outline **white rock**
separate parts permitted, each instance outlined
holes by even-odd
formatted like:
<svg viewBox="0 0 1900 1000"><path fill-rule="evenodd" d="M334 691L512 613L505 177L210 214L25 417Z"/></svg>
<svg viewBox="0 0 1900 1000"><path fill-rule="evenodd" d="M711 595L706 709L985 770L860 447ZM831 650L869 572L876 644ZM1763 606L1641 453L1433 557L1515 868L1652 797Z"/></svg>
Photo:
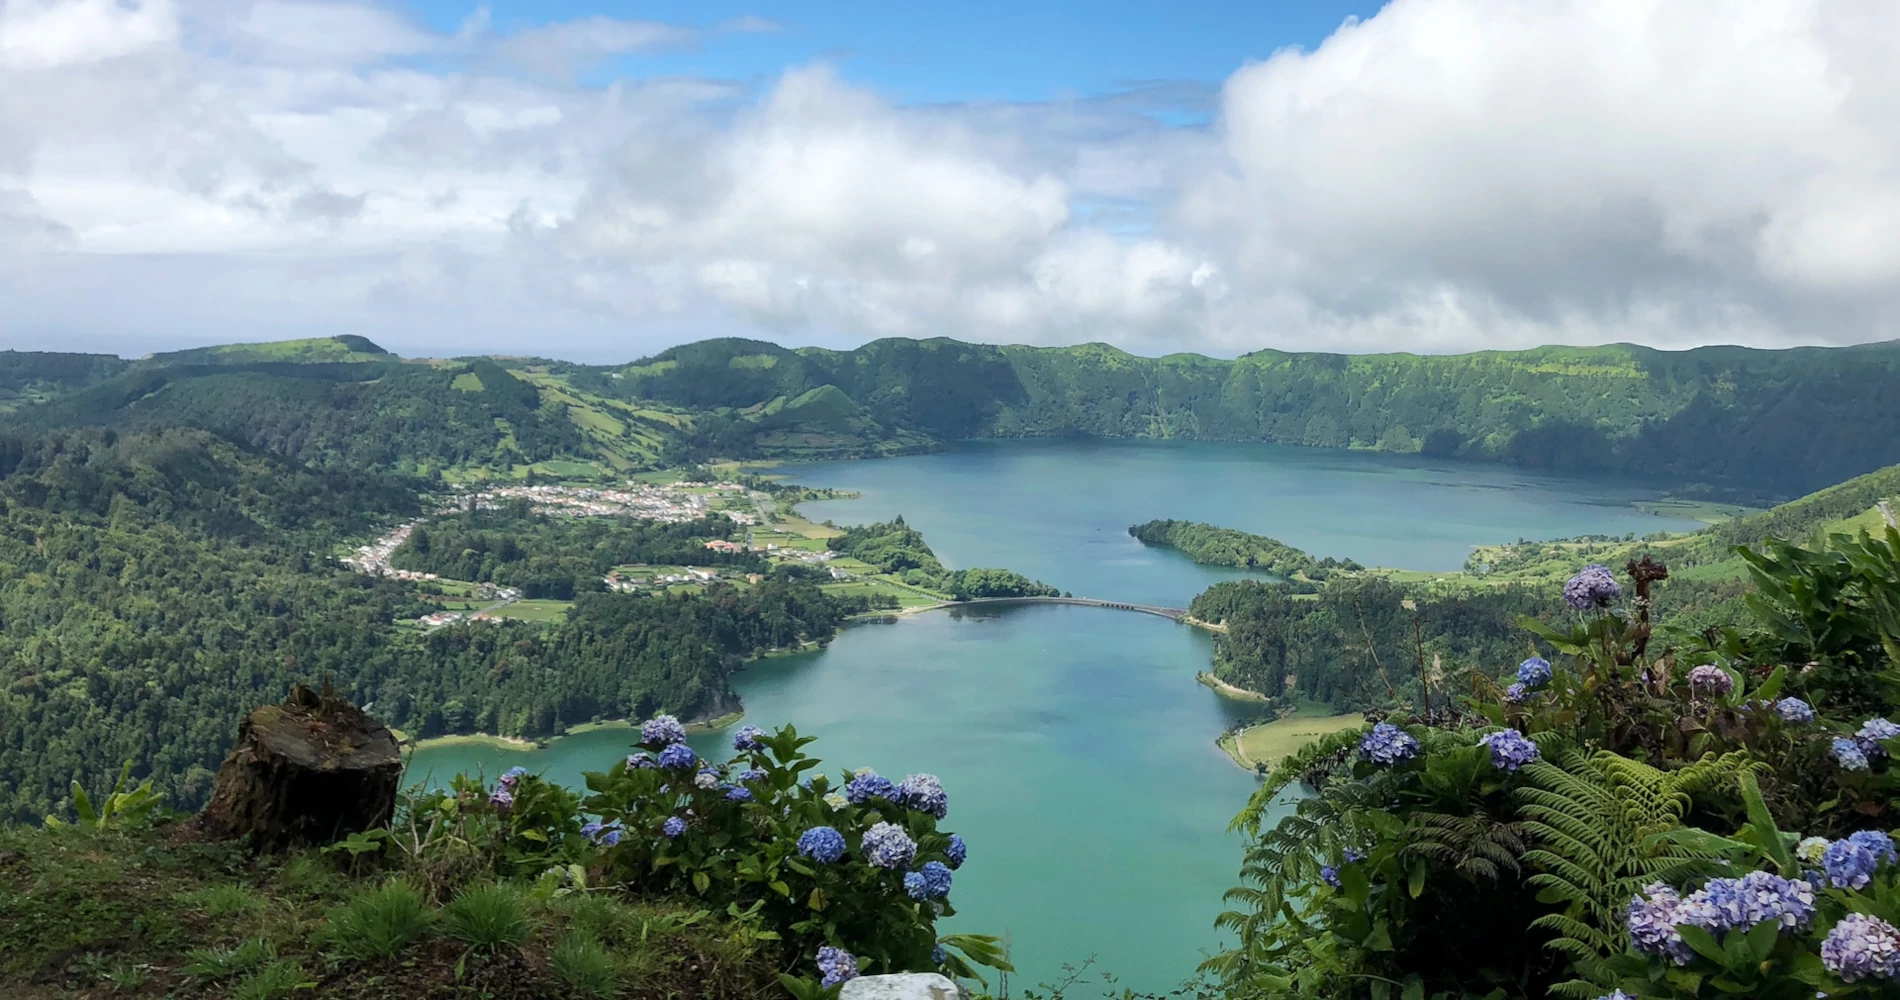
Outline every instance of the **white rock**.
<svg viewBox="0 0 1900 1000"><path fill-rule="evenodd" d="M848 981L842 987L840 1000L958 1000L959 994L956 984L945 976L935 973L900 974L861 976Z"/></svg>

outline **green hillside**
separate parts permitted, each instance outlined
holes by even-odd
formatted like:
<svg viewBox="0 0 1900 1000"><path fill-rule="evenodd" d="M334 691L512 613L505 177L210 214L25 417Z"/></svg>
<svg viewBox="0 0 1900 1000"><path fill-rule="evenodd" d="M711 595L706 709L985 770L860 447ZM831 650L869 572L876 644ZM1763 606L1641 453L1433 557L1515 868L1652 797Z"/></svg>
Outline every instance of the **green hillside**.
<svg viewBox="0 0 1900 1000"><path fill-rule="evenodd" d="M163 365L200 364L239 364L270 361L307 363L376 360L395 360L395 356L366 338L354 335L340 335L331 337L223 345L154 354L142 359L142 363Z"/></svg>
<svg viewBox="0 0 1900 1000"><path fill-rule="evenodd" d="M1669 352L1628 345L1433 356L1259 352L1229 361L1184 354L1145 359L1099 343L1061 348L971 345L951 340L880 340L850 351L786 348L758 341L726 339L684 345L621 368L570 368L571 383L606 396L657 400L695 409L743 411L830 385L846 395L893 440L904 432L939 441L976 437L1065 436L1247 440L1494 460L1532 467L1641 474L1674 487L1747 497L1790 497L1900 461L1900 399L1887 389L1900 375L1900 345L1772 351L1725 347Z"/></svg>

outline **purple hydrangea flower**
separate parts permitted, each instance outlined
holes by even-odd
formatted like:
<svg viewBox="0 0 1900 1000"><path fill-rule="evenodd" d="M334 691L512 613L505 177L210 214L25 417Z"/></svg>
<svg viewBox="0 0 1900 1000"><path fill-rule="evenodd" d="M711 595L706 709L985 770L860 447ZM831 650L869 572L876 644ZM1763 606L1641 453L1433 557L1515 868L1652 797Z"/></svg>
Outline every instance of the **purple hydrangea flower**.
<svg viewBox="0 0 1900 1000"><path fill-rule="evenodd" d="M1504 698L1507 703L1520 704L1527 700L1531 693L1522 682L1509 684L1504 693Z"/></svg>
<svg viewBox="0 0 1900 1000"><path fill-rule="evenodd" d="M1830 754L1842 769L1850 771L1867 771L1871 765L1860 743L1851 738L1834 738L1831 745Z"/></svg>
<svg viewBox="0 0 1900 1000"><path fill-rule="evenodd" d="M697 763L698 759L694 751L686 744L682 742L675 742L666 746L658 755L658 762L661 767L669 769L683 769L692 767Z"/></svg>
<svg viewBox="0 0 1900 1000"><path fill-rule="evenodd" d="M1883 741L1888 740L1900 735L1900 726L1884 718L1877 717L1865 721L1856 734L1855 739L1864 756L1872 758L1885 754L1886 750Z"/></svg>
<svg viewBox="0 0 1900 1000"><path fill-rule="evenodd" d="M827 864L834 863L842 857L846 849L846 842L842 834L834 828L827 826L809 828L801 834L797 842L797 850L800 855Z"/></svg>
<svg viewBox="0 0 1900 1000"><path fill-rule="evenodd" d="M1590 564L1564 584L1563 592L1566 603L1575 610L1582 611L1606 607L1621 595L1621 588L1609 570L1600 564Z"/></svg>
<svg viewBox="0 0 1900 1000"><path fill-rule="evenodd" d="M1733 678L1720 667L1712 664L1703 664L1691 670L1689 680L1692 690L1700 694L1719 696L1727 694L1733 688Z"/></svg>
<svg viewBox="0 0 1900 1000"><path fill-rule="evenodd" d="M1531 689L1539 688L1548 683L1553 678L1553 668L1549 662L1539 656L1533 656L1520 663L1517 674L1518 682Z"/></svg>
<svg viewBox="0 0 1900 1000"><path fill-rule="evenodd" d="M656 767L656 762L651 755L644 753L629 755L626 759L626 765L628 769L651 769Z"/></svg>
<svg viewBox="0 0 1900 1000"><path fill-rule="evenodd" d="M1678 925L1689 921L1678 919L1677 913L1683 901L1673 888L1663 883L1654 883L1645 888L1644 894L1632 898L1626 910L1632 945L1637 951L1669 958L1677 965L1687 965L1693 958L1694 952L1681 937L1677 929Z"/></svg>
<svg viewBox="0 0 1900 1000"><path fill-rule="evenodd" d="M763 744L760 739L764 731L757 726L747 725L741 727L732 734L732 745L736 751L754 751L763 749Z"/></svg>
<svg viewBox="0 0 1900 1000"><path fill-rule="evenodd" d="M1864 848L1874 855L1877 863L1886 864L1900 861L1900 851L1897 851L1893 839L1889 834L1878 831L1867 830L1853 833L1845 839Z"/></svg>
<svg viewBox="0 0 1900 1000"><path fill-rule="evenodd" d="M684 727L676 717L662 714L643 723L641 727L642 743L657 746L682 743L686 740L687 735Z"/></svg>
<svg viewBox="0 0 1900 1000"><path fill-rule="evenodd" d="M603 824L597 821L590 821L582 826L580 833L591 840L597 838L603 828Z"/></svg>
<svg viewBox="0 0 1900 1000"><path fill-rule="evenodd" d="M1786 697L1774 702L1775 710L1785 722L1793 724L1805 724L1810 723L1814 720L1815 714L1813 708L1806 702L1800 699L1791 697Z"/></svg>
<svg viewBox="0 0 1900 1000"><path fill-rule="evenodd" d="M818 950L816 963L823 975L821 985L829 988L858 977L857 958L841 948L826 946Z"/></svg>
<svg viewBox="0 0 1900 1000"><path fill-rule="evenodd" d="M1613 991L1596 999L1598 1000L1638 1000L1619 989Z"/></svg>
<svg viewBox="0 0 1900 1000"><path fill-rule="evenodd" d="M768 776L765 770L754 768L750 768L738 775L736 780L743 783L757 782L763 780Z"/></svg>
<svg viewBox="0 0 1900 1000"><path fill-rule="evenodd" d="M684 819L677 816L667 818L662 827L662 834L669 839L677 838L685 832L686 824Z"/></svg>
<svg viewBox="0 0 1900 1000"><path fill-rule="evenodd" d="M916 845L902 828L887 822L880 822L869 829L863 836L862 849L866 861L876 867L891 869L906 869L915 857Z"/></svg>
<svg viewBox="0 0 1900 1000"><path fill-rule="evenodd" d="M1320 870L1320 878L1329 886L1338 889L1341 885L1336 866L1330 865L1323 865Z"/></svg>
<svg viewBox="0 0 1900 1000"><path fill-rule="evenodd" d="M513 807L515 797L506 787L495 789L488 801L499 810L507 810Z"/></svg>
<svg viewBox="0 0 1900 1000"><path fill-rule="evenodd" d="M695 777L695 786L702 790L711 790L722 787L719 774L710 768L700 770Z"/></svg>
<svg viewBox="0 0 1900 1000"><path fill-rule="evenodd" d="M1513 773L1523 765L1540 759L1540 752L1536 744L1514 730L1509 729L1487 735L1479 742L1490 749L1493 767Z"/></svg>
<svg viewBox="0 0 1900 1000"><path fill-rule="evenodd" d="M728 789L725 797L730 801L742 803L753 801L753 794L749 789L735 786Z"/></svg>
<svg viewBox="0 0 1900 1000"><path fill-rule="evenodd" d="M1362 738L1359 748L1362 757L1380 766L1389 766L1411 759L1417 755L1419 744L1416 739L1392 723L1380 722Z"/></svg>
<svg viewBox="0 0 1900 1000"><path fill-rule="evenodd" d="M949 862L950 867L954 869L961 867L967 856L967 845L961 836L957 834L950 834L949 843L944 852Z"/></svg>
<svg viewBox="0 0 1900 1000"><path fill-rule="evenodd" d="M519 779L527 773L525 768L520 766L516 766L507 770L500 776L498 780L501 785L511 788Z"/></svg>
<svg viewBox="0 0 1900 1000"><path fill-rule="evenodd" d="M1343 858L1346 863L1355 863L1363 860L1365 856L1363 852L1355 848L1348 847L1343 852Z"/></svg>
<svg viewBox="0 0 1900 1000"><path fill-rule="evenodd" d="M621 840L623 836L623 831L619 829L607 829L598 842L604 846L611 847L616 846Z"/></svg>
<svg viewBox="0 0 1900 1000"><path fill-rule="evenodd" d="M862 804L870 799L879 797L895 801L897 794L897 788L893 783L872 771L867 770L854 777L846 784L845 791L848 801L852 804Z"/></svg>
<svg viewBox="0 0 1900 1000"><path fill-rule="evenodd" d="M1678 923L1694 922L1713 932L1749 929L1765 921L1776 921L1784 930L1804 927L1812 919L1815 904L1813 887L1802 881L1790 881L1767 871L1754 871L1740 878L1713 878L1686 903L1691 914L1708 916L1706 921L1681 919L1684 911L1678 910Z"/></svg>
<svg viewBox="0 0 1900 1000"><path fill-rule="evenodd" d="M1849 839L1831 841L1823 854L1822 864L1828 881L1833 887L1859 889L1870 883L1873 872L1879 867L1880 857L1866 846Z"/></svg>
<svg viewBox="0 0 1900 1000"><path fill-rule="evenodd" d="M1821 956L1824 966L1843 980L1851 983L1866 977L1887 978L1900 977L1900 931L1881 919L1863 913L1849 913L1831 929L1821 947Z"/></svg>
<svg viewBox="0 0 1900 1000"><path fill-rule="evenodd" d="M940 820L947 814L947 796L938 778L929 774L912 774L903 779L897 786L893 801L904 807L927 813Z"/></svg>
<svg viewBox="0 0 1900 1000"><path fill-rule="evenodd" d="M951 870L940 862L931 861L927 863L918 870L906 874L904 880L905 888L908 895L920 901L941 899L946 897L950 892L952 880Z"/></svg>

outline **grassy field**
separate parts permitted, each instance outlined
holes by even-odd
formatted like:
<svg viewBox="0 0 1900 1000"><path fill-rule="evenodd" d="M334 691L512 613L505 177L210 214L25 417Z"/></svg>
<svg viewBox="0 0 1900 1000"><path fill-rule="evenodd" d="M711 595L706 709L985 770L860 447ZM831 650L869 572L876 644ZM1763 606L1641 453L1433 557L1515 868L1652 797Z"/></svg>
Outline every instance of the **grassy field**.
<svg viewBox="0 0 1900 1000"><path fill-rule="evenodd" d="M568 601L537 599L523 599L495 608L488 612L491 616L529 621L552 622L563 620L572 603Z"/></svg>
<svg viewBox="0 0 1900 1000"><path fill-rule="evenodd" d="M884 578L871 578L823 585L823 589L830 593L841 595L860 595L885 594L895 597L901 610L928 606L942 602L945 598Z"/></svg>
<svg viewBox="0 0 1900 1000"><path fill-rule="evenodd" d="M1232 736L1221 736L1219 744L1239 765L1253 771L1257 763L1271 766L1317 737L1341 730L1361 726L1365 720L1359 712L1338 715L1314 716L1299 714L1272 722L1249 727Z"/></svg>

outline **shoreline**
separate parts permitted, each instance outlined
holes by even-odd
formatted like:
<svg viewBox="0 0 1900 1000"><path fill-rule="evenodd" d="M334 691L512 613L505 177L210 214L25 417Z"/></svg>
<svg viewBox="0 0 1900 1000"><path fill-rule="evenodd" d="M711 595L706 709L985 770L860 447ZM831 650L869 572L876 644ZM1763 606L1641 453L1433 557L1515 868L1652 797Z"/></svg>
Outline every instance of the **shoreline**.
<svg viewBox="0 0 1900 1000"><path fill-rule="evenodd" d="M1209 671L1201 671L1196 674L1196 681L1224 697L1234 700L1255 703L1264 703L1270 701L1265 695L1232 685L1219 679Z"/></svg>
<svg viewBox="0 0 1900 1000"><path fill-rule="evenodd" d="M1264 773L1314 739L1334 732L1364 724L1363 712L1349 712L1328 716L1304 716L1296 715L1248 726L1219 736L1216 745L1238 766L1251 773L1260 774ZM1243 744L1248 733L1276 728L1266 756L1272 759L1258 760L1248 754Z"/></svg>

